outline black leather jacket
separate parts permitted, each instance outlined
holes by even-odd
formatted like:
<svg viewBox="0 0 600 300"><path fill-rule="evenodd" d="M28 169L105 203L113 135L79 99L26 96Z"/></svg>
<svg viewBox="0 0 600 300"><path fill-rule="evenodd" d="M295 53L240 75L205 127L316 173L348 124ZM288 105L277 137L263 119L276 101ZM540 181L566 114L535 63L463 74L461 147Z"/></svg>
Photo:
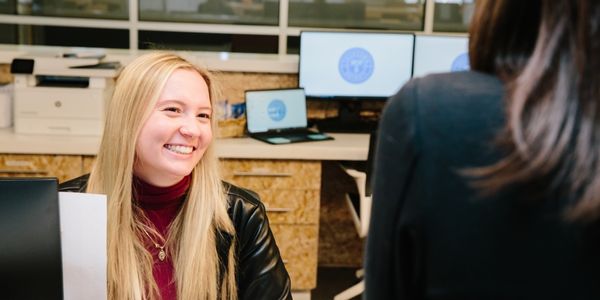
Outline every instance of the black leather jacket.
<svg viewBox="0 0 600 300"><path fill-rule="evenodd" d="M228 183L224 183L229 203L228 213L232 221L236 231L235 241L236 245L238 293L238 299L291 299L290 282L289 276L280 256L279 250L269 226L265 208L255 193ZM85 192L89 175L85 175L60 184L59 190L65 192ZM221 268L223 269L227 260L227 254L233 240L231 234L221 233L218 245L218 252L222 263Z"/></svg>

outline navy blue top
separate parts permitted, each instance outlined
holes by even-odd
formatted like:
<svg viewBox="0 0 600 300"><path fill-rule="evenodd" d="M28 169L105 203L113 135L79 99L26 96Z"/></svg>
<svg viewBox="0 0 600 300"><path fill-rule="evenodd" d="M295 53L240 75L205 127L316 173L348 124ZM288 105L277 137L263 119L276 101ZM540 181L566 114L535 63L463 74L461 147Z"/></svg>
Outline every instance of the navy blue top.
<svg viewBox="0 0 600 300"><path fill-rule="evenodd" d="M475 72L432 75L411 80L387 104L380 123L374 174L372 217L367 241L366 274L366 299L600 299L600 231L592 227L566 223L562 216L567 200L556 197L532 202L526 190L505 191L485 198L469 185L469 181L457 172L469 167L491 165L503 156L493 142L504 123L504 85L495 77Z"/></svg>

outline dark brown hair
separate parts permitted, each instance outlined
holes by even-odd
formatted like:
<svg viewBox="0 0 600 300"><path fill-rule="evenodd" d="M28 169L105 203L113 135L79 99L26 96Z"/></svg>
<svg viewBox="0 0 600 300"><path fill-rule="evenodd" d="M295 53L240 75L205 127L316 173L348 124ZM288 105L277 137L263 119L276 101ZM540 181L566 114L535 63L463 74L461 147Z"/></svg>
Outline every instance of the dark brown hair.
<svg viewBox="0 0 600 300"><path fill-rule="evenodd" d="M477 0L475 10L469 31L469 52L471 69L478 71L497 75L502 79L507 80L520 71L528 60L533 50L539 29L541 0L509 1Z"/></svg>
<svg viewBox="0 0 600 300"><path fill-rule="evenodd" d="M508 90L506 105L507 114L506 127L501 137L509 152L505 158L494 165L476 170L470 174L479 176L477 184L489 192L514 184L540 191L544 195L553 194L570 198L572 205L567 212L567 218L581 220L596 220L600 215L600 83L600 2L595 0L537 0L541 12L539 26L531 25L540 29L535 38L535 47L525 65L507 83ZM509 55L503 55L503 45L496 50L485 46L486 52L471 58L475 68L500 74L506 70L513 71ZM482 20L481 14L474 18L479 23L472 26L489 26L479 30L488 32L478 39L488 45L493 43L488 35L499 35L501 41L528 44L529 40L514 40L505 36L507 29L499 25L504 22L519 22L517 15L505 21L494 20L497 16L492 15L488 20ZM479 14L485 6L505 6L505 10L511 4L531 1L507 0L503 1L483 1L478 9ZM495 58L493 67L482 57ZM499 63L503 58L509 67L504 67ZM470 44L470 50L474 50L476 40ZM531 28L514 29L529 32ZM489 55L489 51L496 51L495 55ZM514 58L520 59L518 54Z"/></svg>

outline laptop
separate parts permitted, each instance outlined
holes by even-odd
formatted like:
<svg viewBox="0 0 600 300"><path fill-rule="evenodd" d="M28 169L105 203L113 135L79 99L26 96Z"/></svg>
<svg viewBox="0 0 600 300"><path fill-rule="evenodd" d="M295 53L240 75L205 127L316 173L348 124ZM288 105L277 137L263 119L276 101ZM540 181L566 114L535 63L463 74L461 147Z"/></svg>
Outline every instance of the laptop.
<svg viewBox="0 0 600 300"><path fill-rule="evenodd" d="M11 178L13 179L0 179L0 228L2 232L0 236L0 278L3 287L2 294L2 299L63 299L63 284L61 250L61 242L57 182L56 178L36 179Z"/></svg>
<svg viewBox="0 0 600 300"><path fill-rule="evenodd" d="M289 88L287 89L255 90L249 90L245 93L247 128L250 137L263 141L270 144L285 144L302 142L332 140L333 138L323 133L307 128L307 117L306 100L304 89L300 88Z"/></svg>

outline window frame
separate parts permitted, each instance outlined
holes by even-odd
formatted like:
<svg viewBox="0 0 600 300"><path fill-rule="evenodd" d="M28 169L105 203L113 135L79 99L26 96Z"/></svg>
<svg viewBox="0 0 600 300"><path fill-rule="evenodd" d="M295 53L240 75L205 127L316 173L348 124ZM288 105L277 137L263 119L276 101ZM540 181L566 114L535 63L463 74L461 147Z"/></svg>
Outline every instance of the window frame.
<svg viewBox="0 0 600 300"><path fill-rule="evenodd" d="M206 66L213 69L224 71L268 72L281 73L296 73L298 68L298 54L287 54L287 37L298 37L303 30L344 31L350 30L357 31L356 29L319 28L315 27L296 27L288 26L288 14L289 0L279 0L279 22L278 26L262 25L247 25L169 22L139 21L138 0L128 0L128 20L98 19L65 17L0 14L0 24L76 27L127 30L129 34L129 49L106 49L107 54L121 60L126 60L133 54L146 51L138 49L139 31L154 31L159 27L160 31L175 32L209 33L222 34L243 34L276 36L278 40L278 47L277 54L266 54L193 52L195 56L201 58ZM448 35L466 36L466 33L446 32L434 32L433 29L435 0L425 0L423 24L423 30L419 31L410 30L388 30L394 32L409 32L417 34ZM0 44L0 51L5 53L0 56L0 63L5 62L10 58L23 53L23 48L27 51L43 48L58 50L69 47L14 45ZM358 31L382 31L378 30L362 29Z"/></svg>

